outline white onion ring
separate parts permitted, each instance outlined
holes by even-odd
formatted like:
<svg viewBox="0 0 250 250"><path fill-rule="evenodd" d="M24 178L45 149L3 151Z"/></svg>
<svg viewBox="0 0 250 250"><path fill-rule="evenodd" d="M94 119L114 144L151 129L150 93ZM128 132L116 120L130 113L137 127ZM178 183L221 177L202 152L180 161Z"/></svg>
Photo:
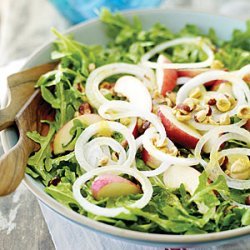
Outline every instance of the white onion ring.
<svg viewBox="0 0 250 250"><path fill-rule="evenodd" d="M218 152L221 145L225 142L229 140L234 139L244 141L250 146L250 133L244 129L230 125L227 126L223 126L213 129L204 135L197 144L195 150L195 157L200 160L200 163L205 169L208 173L211 180L217 179L219 175L223 175L225 178L229 187L237 189L246 189L250 188L250 180L239 180L231 178L224 173L219 164L219 159L224 156L231 154L245 154L250 155L250 149L244 148L235 148L223 150ZM214 142L214 146L211 151L210 156L210 162L208 163L204 161L201 157L201 151L206 142L212 137L220 137ZM222 137L218 135L223 134ZM224 135L223 133L228 133Z"/></svg>
<svg viewBox="0 0 250 250"><path fill-rule="evenodd" d="M178 77L177 80L176 84L179 85L183 85L187 83L191 78L192 77Z"/></svg>
<svg viewBox="0 0 250 250"><path fill-rule="evenodd" d="M246 75L250 74L250 64L249 64L247 65L246 65L239 70L238 70L231 73L235 74L239 77L243 79Z"/></svg>
<svg viewBox="0 0 250 250"><path fill-rule="evenodd" d="M233 93L235 96L237 100L237 104L233 109L228 112L227 113L231 116L237 113L239 106L247 104L246 103L246 98L248 99L249 92L248 87L245 82L241 79L227 72L218 70L212 70L200 74L193 78L180 88L177 94L176 101L177 104L180 104L184 102L184 100L188 97L188 93L194 88L198 86L202 85L207 82L215 80L225 80L231 82L233 86L232 87Z"/></svg>
<svg viewBox="0 0 250 250"><path fill-rule="evenodd" d="M250 155L250 149L238 148L234 148L230 149L227 149L220 152L219 153L217 157L216 158L218 159L214 159L214 156L216 152L211 153L211 160L207 166L206 169L207 173L208 171L209 177L213 180L215 180L219 175L223 175L225 178L227 182L227 185L231 188L243 190L245 189L249 189L250 187L250 180L240 180L232 178L225 174L223 170L220 168L219 163L219 159L225 156L231 155L234 154L239 154Z"/></svg>
<svg viewBox="0 0 250 250"><path fill-rule="evenodd" d="M232 133L240 135L243 138L249 138L249 135L250 133L246 130L242 128L237 127L234 125L228 125L224 126L220 126L213 129L212 129L201 137L196 146L194 152L194 156L199 160L201 165L204 167L207 165L207 162L202 159L201 154L202 149L207 142L210 138L214 138L219 137L220 134L227 133ZM218 142L212 144L217 145L218 145Z"/></svg>
<svg viewBox="0 0 250 250"><path fill-rule="evenodd" d="M84 152L85 158L87 162L91 162L94 157L96 149L98 151L99 147L100 148L102 153L101 157L106 155L109 159L107 165L116 165L114 164L122 165L126 160L126 152L122 145L115 140L111 138L105 137L98 137L83 145L82 151ZM116 162L110 159L111 157L109 147L114 151L118 153L119 155L118 161ZM99 165L97 161L95 165L91 164L92 167L93 165L96 169ZM102 148L104 149L101 149L101 146L106 146Z"/></svg>
<svg viewBox="0 0 250 250"><path fill-rule="evenodd" d="M85 157L84 146L84 145L88 143L89 139L97 133L104 128L107 128L113 130L111 131L116 131L122 134L127 141L128 143L129 148L127 152L127 157L126 161L123 162L122 167L130 167L132 163L134 160L136 152L136 144L135 140L133 136L127 127L117 122L103 121L101 121L93 124L87 127L82 133L77 140L75 146L75 156L81 168L87 171L89 171L96 167L89 164ZM114 140L114 145L116 145L116 140L108 137L109 140ZM106 137L102 137L103 140Z"/></svg>
<svg viewBox="0 0 250 250"><path fill-rule="evenodd" d="M87 211L99 216L114 217L122 213L128 214L129 210L125 209L124 207L110 208L106 208L100 207L90 202L81 195L81 189L87 181L94 177L94 176L103 174L108 173L117 174L121 174L121 173L130 175L137 179L140 183L143 191L143 196L133 204L129 204L126 206L133 208L143 208L148 204L151 199L153 193L153 189L151 184L147 177L145 176L137 170L132 168L125 168L114 166L107 166L105 167L97 168L90 171L79 177L74 183L72 188L74 197L81 206Z"/></svg>
<svg viewBox="0 0 250 250"><path fill-rule="evenodd" d="M98 110L99 115L105 119L111 120L115 120L127 117L140 117L145 120L149 121L156 129L159 132L160 136L159 141L158 139L157 144L159 144L159 146L163 144L166 138L166 134L164 126L156 115L150 112L140 109L136 107L130 103L123 101L109 101L101 106Z"/></svg>
<svg viewBox="0 0 250 250"><path fill-rule="evenodd" d="M128 126L125 126L131 131L132 135L137 125L137 118L135 117L131 117L130 120L130 122Z"/></svg>
<svg viewBox="0 0 250 250"><path fill-rule="evenodd" d="M201 123L194 121L196 120L190 119L192 120L188 121L189 124L196 129L200 131L208 131L214 128L221 126L221 125L217 124L219 125L205 124ZM236 125L234 126L240 127L244 125L247 121L246 119L243 119L238 122L230 125Z"/></svg>
<svg viewBox="0 0 250 250"><path fill-rule="evenodd" d="M141 61L142 64L148 67L156 69L156 68L175 69L196 68L202 68L207 67L211 65L214 59L214 54L210 47L207 45L201 37L196 37L194 38L178 38L161 44L155 47L151 50L142 56ZM203 62L191 63L166 63L160 64L155 62L149 61L153 56L170 47L177 46L175 45L180 45L182 44L194 44L201 47L204 52L205 52L208 58L204 61Z"/></svg>
<svg viewBox="0 0 250 250"><path fill-rule="evenodd" d="M176 164L188 166L196 165L200 162L196 159L188 158L183 158L172 156L163 152L155 147L152 142L152 139L156 137L157 135L155 128L150 128L146 130L143 136L142 142L143 146L148 153L153 157L162 162L168 162L172 164ZM173 148L174 145L170 139L166 138L171 147L172 146Z"/></svg>
<svg viewBox="0 0 250 250"><path fill-rule="evenodd" d="M174 164L164 161L166 162L162 162L159 167L153 170L143 171L139 171L143 174L148 177L153 177L161 174L165 172L169 167L173 165Z"/></svg>
<svg viewBox="0 0 250 250"><path fill-rule="evenodd" d="M88 100L91 105L92 106L98 109L102 104L108 102L108 101L102 94L99 89L99 86L102 81L109 77L113 75L120 74L130 74L135 76L139 78L145 85L149 90L152 90L156 88L155 82L155 78L154 74L151 69L150 69L137 65L122 63L112 63L114 64L110 64L102 66L92 71L87 80L85 89Z"/></svg>

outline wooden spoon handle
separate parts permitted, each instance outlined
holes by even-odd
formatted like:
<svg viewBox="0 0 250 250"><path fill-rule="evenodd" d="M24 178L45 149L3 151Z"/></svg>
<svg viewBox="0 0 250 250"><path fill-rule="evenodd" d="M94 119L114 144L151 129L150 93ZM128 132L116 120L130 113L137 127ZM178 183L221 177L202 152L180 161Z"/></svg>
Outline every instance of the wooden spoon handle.
<svg viewBox="0 0 250 250"><path fill-rule="evenodd" d="M27 164L28 158L34 147L34 143L29 139L26 137L20 137L19 141L18 142L10 151L3 155L0 159L0 174L1 178L0 183L0 196L6 195L14 191L20 183L24 176L26 164Z"/></svg>
<svg viewBox="0 0 250 250"><path fill-rule="evenodd" d="M59 62L51 62L53 63L48 63L14 74L8 77L8 85L10 92L10 102L8 106L4 109L0 110L0 131L10 126L14 123L15 116L20 109L30 97L34 91L34 85L42 74L54 69Z"/></svg>

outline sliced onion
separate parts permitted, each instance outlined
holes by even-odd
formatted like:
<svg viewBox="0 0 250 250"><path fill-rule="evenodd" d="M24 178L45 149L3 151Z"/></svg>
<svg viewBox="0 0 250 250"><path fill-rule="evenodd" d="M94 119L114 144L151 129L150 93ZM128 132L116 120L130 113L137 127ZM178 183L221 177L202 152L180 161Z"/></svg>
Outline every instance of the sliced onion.
<svg viewBox="0 0 250 250"><path fill-rule="evenodd" d="M246 104L246 98L250 95L248 87L245 82L241 79L227 72L218 70L212 70L200 74L193 78L180 88L177 94L176 101L177 104L183 103L186 98L187 98L190 91L194 88L198 86L202 85L207 82L215 80L225 80L231 82L233 86L232 88L233 92L234 95L237 100L237 104L233 109L228 112L227 113L231 116L237 113L239 106Z"/></svg>
<svg viewBox="0 0 250 250"><path fill-rule="evenodd" d="M128 124L127 127L131 132L133 134L135 129L137 125L137 118L135 117L131 117L130 120L129 126Z"/></svg>
<svg viewBox="0 0 250 250"><path fill-rule="evenodd" d="M250 209L250 205L246 205L239 203L235 201L232 201L231 204L238 207L243 208L245 208ZM230 199L230 198L223 196L225 197L222 196L224 200L226 200Z"/></svg>
<svg viewBox="0 0 250 250"><path fill-rule="evenodd" d="M129 148L127 152L127 159L120 165L123 167L130 167L135 158L136 150L136 143L134 138L132 134L127 127L117 122L103 121L91 125L84 130L77 140L75 146L75 156L81 168L88 171L96 167L90 164L86 158L86 154L90 150L85 147L93 147L96 145L101 146L106 144L100 141L105 141L107 146L110 146L121 153L120 157L123 157L124 154L121 148L117 144L116 140L109 137L102 137L99 139L94 139L91 145L88 144L92 142L88 142L91 137L102 131L104 129L109 129L121 133L124 137L128 143Z"/></svg>
<svg viewBox="0 0 250 250"><path fill-rule="evenodd" d="M246 65L239 70L234 72L231 73L238 75L237 76L243 79L246 75L250 74L250 64Z"/></svg>
<svg viewBox="0 0 250 250"><path fill-rule="evenodd" d="M95 155L97 151L99 154L96 158L96 159L100 160L102 157L107 156L109 159L107 165L112 165L116 164L121 165L126 161L126 152L122 145L115 140L111 138L105 137L97 137L99 138L95 138L89 142L88 142L84 145L83 146L82 151L84 152L85 158L87 162L93 162L93 158L95 158ZM119 157L117 162L111 160L111 156L109 148L110 147L113 151L118 153ZM93 164L90 165L94 167L96 167L95 168L99 166L99 161L94 161L97 163Z"/></svg>
<svg viewBox="0 0 250 250"><path fill-rule="evenodd" d="M110 64L102 66L92 71L87 80L86 85L86 89L85 89L88 100L91 105L92 106L98 109L103 103L108 102L108 101L102 94L99 89L99 87L100 83L110 76L120 74L126 74L133 75L139 78L145 85L149 90L153 90L156 87L155 82L155 77L153 71L150 69L137 65L122 63L112 63L114 64Z"/></svg>
<svg viewBox="0 0 250 250"><path fill-rule="evenodd" d="M197 144L195 148L194 154L195 158L199 159L201 165L205 167L207 164L207 162L202 159L201 155L202 149L206 143L211 139L209 138L218 138L219 136L220 135L224 133L233 133L239 135L243 138L247 138L247 140L250 140L250 133L246 130L242 128L238 127L234 125L225 125L227 126L222 126L212 129L201 137ZM219 144L219 141L215 142L217 143L213 143L215 146Z"/></svg>
<svg viewBox="0 0 250 250"><path fill-rule="evenodd" d="M108 173L117 174L127 174L132 176L140 182L143 193L143 196L132 204L127 204L128 207L135 208L143 208L148 204L151 199L153 193L153 189L151 184L147 177L141 173L137 170L132 168L125 168L114 166L107 166L105 167L97 168L90 171L81 176L74 182L73 187L73 193L74 197L81 206L87 211L96 215L109 217L113 217L117 216L122 213L127 213L128 215L129 211L123 207L112 208L108 208L100 207L90 202L82 196L81 191L82 188L86 182L96 176Z"/></svg>
<svg viewBox="0 0 250 250"><path fill-rule="evenodd" d="M150 112L140 109L129 103L124 101L109 101L101 106L98 110L98 113L105 119L111 120L115 120L127 117L139 117L150 122L156 129L159 132L160 136L159 140L158 140L157 144L161 145L165 142L166 134L165 129L160 120L156 115Z"/></svg>
<svg viewBox="0 0 250 250"><path fill-rule="evenodd" d="M225 178L229 187L237 189L246 189L250 188L250 180L240 180L234 179L225 174L221 168L219 162L220 158L228 155L237 154L241 154L250 155L250 149L244 148L235 148L223 150L219 152L220 146L225 142L232 139L239 140L243 141L250 145L250 133L244 129L231 125L227 126L222 126L218 128L213 129L204 135L200 140L196 146L195 151L195 155L200 161L200 162L208 173L211 180L217 179L222 174ZM201 157L201 151L206 142L210 140L211 137L218 138L214 143L214 146L211 151L210 156L210 160L207 164Z"/></svg>
<svg viewBox="0 0 250 250"><path fill-rule="evenodd" d="M152 142L152 139L156 138L157 134L155 128L150 128L145 131L142 141L143 146L148 153L153 157L162 162L167 162L173 164L185 165L188 166L196 165L200 162L197 159L193 158L184 158L172 156L163 152L155 147ZM174 147L175 147L171 140L167 138L166 138L169 145L169 148Z"/></svg>
<svg viewBox="0 0 250 250"><path fill-rule="evenodd" d="M218 125L207 124L199 123L192 119L188 122L192 127L193 127L200 131L208 131L214 128L221 126L221 125L218 124ZM240 127L244 125L247 121L246 119L243 119L238 122L231 125L234 125L238 127Z"/></svg>
<svg viewBox="0 0 250 250"><path fill-rule="evenodd" d="M136 151L138 151L138 150L142 145L143 135L142 135L137 138L136 139Z"/></svg>
<svg viewBox="0 0 250 250"><path fill-rule="evenodd" d="M250 180L244 180L234 179L225 174L225 172L220 168L219 161L222 157L234 154L239 154L250 155L250 149L238 148L233 148L231 149L227 149L220 152L216 154L216 152L212 152L211 155L211 160L208 165L207 164L206 170L208 173L210 178L213 180L218 179L219 175L223 175L227 181L227 185L231 188L244 190L245 189L249 189L250 187Z"/></svg>
<svg viewBox="0 0 250 250"><path fill-rule="evenodd" d="M162 162L159 167L153 170L143 171L141 171L141 173L148 177L151 177L159 175L165 172L169 167L173 165L172 163L166 162Z"/></svg>
<svg viewBox="0 0 250 250"><path fill-rule="evenodd" d="M165 42L155 47L151 50L142 56L141 61L142 64L148 67L156 69L156 68L175 69L196 68L202 68L207 67L211 65L214 59L214 54L210 47L209 47L201 37L197 37L195 38L180 38ZM172 47L178 45L182 45L180 44L194 44L202 48L202 50L206 53L207 57L206 61L194 63L166 63L160 64L155 62L149 61L153 56L165 50L170 47Z"/></svg>
<svg viewBox="0 0 250 250"><path fill-rule="evenodd" d="M177 85L183 85L187 83L191 78L189 77L180 77L178 78L177 79Z"/></svg>

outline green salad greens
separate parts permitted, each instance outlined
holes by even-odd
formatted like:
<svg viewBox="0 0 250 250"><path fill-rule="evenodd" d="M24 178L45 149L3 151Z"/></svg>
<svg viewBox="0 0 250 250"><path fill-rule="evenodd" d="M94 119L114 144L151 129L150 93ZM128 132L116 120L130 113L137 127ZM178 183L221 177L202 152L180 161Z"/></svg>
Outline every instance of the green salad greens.
<svg viewBox="0 0 250 250"><path fill-rule="evenodd" d="M246 31L235 30L230 40L224 41L218 38L216 33L212 28L206 34L197 26L188 24L175 34L162 24L157 23L148 30L143 29L141 21L135 16L132 22L119 14L113 14L104 8L100 17L101 22L105 24L106 34L110 39L107 46L82 44L69 35L62 35L56 29L52 30L57 39L54 43L54 49L51 55L52 60L60 60L56 69L41 76L36 85L40 89L43 98L55 112L52 118L43 117L42 124L46 124L50 127L46 134L35 131L28 132L27 136L39 145L39 149L31 154L27 164L26 173L43 183L46 193L62 204L80 214L99 221L118 227L138 231L152 233L187 234L201 234L228 230L250 225L250 209L246 207L240 207L232 203L235 201L244 205L250 194L250 189L241 190L228 187L225 177L219 174L212 182L208 173L204 171L202 165L198 164L193 167L201 173L199 177L199 183L194 193L190 194L182 183L178 188L165 187L163 175L148 177L153 188L153 194L147 205L142 208L131 207L130 204L143 197L142 193L123 195L116 197L106 197L96 200L93 196L91 189L94 179L89 179L81 190L82 196L90 202L104 208L125 207L130 213L122 213L113 217L102 216L85 210L74 197L72 187L77 178L85 173L85 169L81 168L75 156L74 147L79 137L89 124L83 123L76 117L88 113L97 114L98 110L90 105L85 91L87 79L93 70L104 65L119 62L131 64L138 64L145 53L151 50L157 45L177 38L202 36L204 40L214 51L214 59L212 68L230 71L238 70L250 63L250 21L246 22ZM197 44L181 44L165 50L161 53L174 63L194 63L206 60L207 55ZM62 127L71 121L71 126L68 132L69 139L59 146L63 149L55 153L57 136ZM105 97L110 100L123 100L109 89L116 80L118 76L106 78L109 88L106 88ZM136 166L139 171L151 170L150 166L146 164L139 149L136 155ZM179 157L188 157L193 154L193 151L177 143ZM245 143L231 140L226 145L226 149L247 147ZM113 133L112 138L119 142L124 144L124 137L118 133ZM207 163L210 157L208 153L202 153L203 158ZM231 124L237 123L240 119L231 116ZM121 176L135 183L133 178L127 175ZM177 92L180 86L176 86L173 92ZM155 55L152 60L157 61ZM126 142L124 147L127 151ZM143 134L145 130L138 133Z"/></svg>

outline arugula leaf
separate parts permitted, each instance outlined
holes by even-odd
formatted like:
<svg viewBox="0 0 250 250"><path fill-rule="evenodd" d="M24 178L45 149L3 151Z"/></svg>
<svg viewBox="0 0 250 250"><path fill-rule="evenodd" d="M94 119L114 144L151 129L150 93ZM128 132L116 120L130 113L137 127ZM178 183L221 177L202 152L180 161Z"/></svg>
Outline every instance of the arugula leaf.
<svg viewBox="0 0 250 250"><path fill-rule="evenodd" d="M135 208L128 208L133 214L144 217L144 218L153 222L160 226L160 228L167 232L180 233L181 233L185 232L191 228L191 226L189 223L174 221L174 222L167 219L164 219L160 218L158 214L154 213L145 212L139 209Z"/></svg>
<svg viewBox="0 0 250 250"><path fill-rule="evenodd" d="M56 200L62 204L69 208L74 208L78 213L83 214L84 214L84 210L82 208L74 198L73 195L72 191L72 187L70 183L64 183L60 182L57 186L51 185L47 187L44 189L46 193L47 193L51 196Z"/></svg>
<svg viewBox="0 0 250 250"><path fill-rule="evenodd" d="M229 195L229 189L226 182L225 178L223 176L219 176L213 183L208 183L208 177L205 171L200 175L199 180L199 184L194 194L189 201L190 202L203 203L208 207L210 208L220 204L220 202L216 196L213 191L217 191L219 193L224 195L225 196Z"/></svg>
<svg viewBox="0 0 250 250"><path fill-rule="evenodd" d="M40 149L32 155L30 157L28 161L28 167L36 173L40 175L45 182L46 184L51 177L51 176L46 170L44 165L46 160L50 158L51 157L50 144L50 143L55 132L55 130L53 126L51 126L47 136L42 136L36 131L26 133L28 137L40 145Z"/></svg>

